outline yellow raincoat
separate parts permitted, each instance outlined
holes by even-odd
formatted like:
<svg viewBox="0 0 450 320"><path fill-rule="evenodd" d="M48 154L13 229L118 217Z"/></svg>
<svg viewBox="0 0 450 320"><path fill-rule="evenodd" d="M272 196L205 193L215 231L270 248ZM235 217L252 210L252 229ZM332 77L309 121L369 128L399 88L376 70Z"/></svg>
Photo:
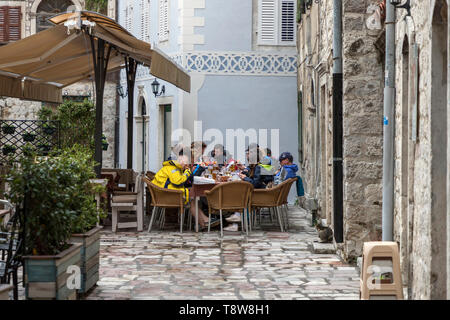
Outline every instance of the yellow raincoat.
<svg viewBox="0 0 450 320"><path fill-rule="evenodd" d="M162 188L165 188L179 190L184 190L185 203L189 202L189 189L185 188L184 184L191 175L191 170L187 169L183 172L180 164L175 160L163 161L163 166L156 174L152 182L154 184Z"/></svg>

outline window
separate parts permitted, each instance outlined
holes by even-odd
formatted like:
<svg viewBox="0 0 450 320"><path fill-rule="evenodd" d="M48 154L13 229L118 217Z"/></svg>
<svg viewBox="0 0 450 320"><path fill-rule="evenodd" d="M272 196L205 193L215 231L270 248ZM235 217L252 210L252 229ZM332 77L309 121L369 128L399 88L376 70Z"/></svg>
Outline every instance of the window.
<svg viewBox="0 0 450 320"><path fill-rule="evenodd" d="M159 41L167 41L169 38L169 23L168 19L169 11L169 5L168 0L159 0L159 31L158 33Z"/></svg>
<svg viewBox="0 0 450 320"><path fill-rule="evenodd" d="M66 0L42 0L37 9L36 16L36 32L42 31L52 27L54 25L47 20L56 15L61 13L66 12L69 7L74 5L72 1Z"/></svg>
<svg viewBox="0 0 450 320"><path fill-rule="evenodd" d="M127 4L125 11L125 28L128 32L132 33L132 29L133 11L133 5L131 4Z"/></svg>
<svg viewBox="0 0 450 320"><path fill-rule="evenodd" d="M2 6L0 9L0 43L5 42L20 40L21 38L21 6L16 7Z"/></svg>
<svg viewBox="0 0 450 320"><path fill-rule="evenodd" d="M147 42L150 42L150 0L141 0L140 6L141 8L141 26L140 39Z"/></svg>
<svg viewBox="0 0 450 320"><path fill-rule="evenodd" d="M258 36L258 44L263 45L295 45L296 37L296 22L295 18L296 12L296 0L259 0Z"/></svg>

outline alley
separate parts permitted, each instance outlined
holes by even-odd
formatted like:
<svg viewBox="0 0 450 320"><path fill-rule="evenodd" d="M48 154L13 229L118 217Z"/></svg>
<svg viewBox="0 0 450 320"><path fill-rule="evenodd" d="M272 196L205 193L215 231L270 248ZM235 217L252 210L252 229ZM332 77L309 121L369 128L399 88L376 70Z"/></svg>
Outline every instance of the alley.
<svg viewBox="0 0 450 320"><path fill-rule="evenodd" d="M169 225L162 231L155 230L150 233L131 233L121 232L114 234L107 230L103 232L101 240L100 277L96 287L88 294L87 299L201 299L219 300L224 299L359 299L359 275L357 269L341 262L336 254L312 254L312 243L318 239L316 230L310 226L310 217L299 207L290 207L290 233L282 233L268 223L254 231L248 237L240 233L225 233L223 240L219 241L217 231L196 234L188 231L181 234Z"/></svg>

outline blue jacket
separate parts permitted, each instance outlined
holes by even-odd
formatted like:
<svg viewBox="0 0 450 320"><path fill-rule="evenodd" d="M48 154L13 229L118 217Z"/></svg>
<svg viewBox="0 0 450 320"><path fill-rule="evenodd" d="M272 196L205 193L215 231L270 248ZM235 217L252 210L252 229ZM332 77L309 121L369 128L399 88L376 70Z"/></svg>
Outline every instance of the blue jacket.
<svg viewBox="0 0 450 320"><path fill-rule="evenodd" d="M276 184L278 184L286 180L291 178L295 178L297 176L296 172L298 171L298 166L296 164L292 164L292 165L283 165L280 171L275 177Z"/></svg>

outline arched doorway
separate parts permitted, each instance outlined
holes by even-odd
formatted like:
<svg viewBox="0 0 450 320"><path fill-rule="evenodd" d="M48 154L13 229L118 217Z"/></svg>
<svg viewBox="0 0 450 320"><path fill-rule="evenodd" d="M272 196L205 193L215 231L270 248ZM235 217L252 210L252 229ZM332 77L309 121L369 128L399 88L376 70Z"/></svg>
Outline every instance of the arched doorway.
<svg viewBox="0 0 450 320"><path fill-rule="evenodd" d="M445 0L436 0L433 13L431 55L432 62L431 87L431 152L432 156L431 165L431 224L430 228L431 240L431 270L430 283L431 287L430 294L430 299L446 299L446 286L447 282L446 275L446 265L447 255L446 248L447 244L446 236L447 232L446 227L446 222L447 206L446 199L447 187L446 183L447 171L447 56L448 52L447 47L447 41L448 37L447 30L447 16L448 8Z"/></svg>

